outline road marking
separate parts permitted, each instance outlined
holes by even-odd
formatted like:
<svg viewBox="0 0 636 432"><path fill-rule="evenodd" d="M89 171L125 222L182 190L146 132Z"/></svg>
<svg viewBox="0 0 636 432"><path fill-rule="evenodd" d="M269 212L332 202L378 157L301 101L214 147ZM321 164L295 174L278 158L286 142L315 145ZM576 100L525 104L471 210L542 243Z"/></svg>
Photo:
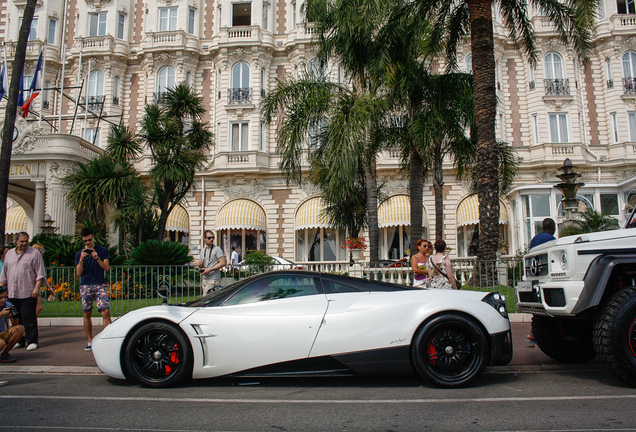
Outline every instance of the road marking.
<svg viewBox="0 0 636 432"><path fill-rule="evenodd" d="M626 395L567 396L508 397L486 398L460 398L438 399L380 399L376 400L328 399L307 400L289 399L233 399L211 398L181 398L123 397L119 396L107 397L81 396L49 396L27 395L0 395L0 400L32 399L84 401L115 401L160 402L173 403L177 402L188 403L239 403L252 404L256 403L269 404L392 404L415 403L425 404L442 403L481 402L524 402L547 401L568 401L605 400L636 399L636 393Z"/></svg>

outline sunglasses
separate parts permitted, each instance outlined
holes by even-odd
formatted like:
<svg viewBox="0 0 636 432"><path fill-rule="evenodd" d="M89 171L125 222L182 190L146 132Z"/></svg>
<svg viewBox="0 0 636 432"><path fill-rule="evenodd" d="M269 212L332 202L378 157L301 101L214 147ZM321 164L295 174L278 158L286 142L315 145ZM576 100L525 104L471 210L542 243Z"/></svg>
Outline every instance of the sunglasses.
<svg viewBox="0 0 636 432"><path fill-rule="evenodd" d="M209 240L212 240L216 237L213 236L211 237L204 237Z"/></svg>
<svg viewBox="0 0 636 432"><path fill-rule="evenodd" d="M423 247L427 248L431 248L431 246L429 245L423 245Z"/></svg>
<svg viewBox="0 0 636 432"><path fill-rule="evenodd" d="M85 243L88 243L93 241L93 239L87 239L82 241Z"/></svg>

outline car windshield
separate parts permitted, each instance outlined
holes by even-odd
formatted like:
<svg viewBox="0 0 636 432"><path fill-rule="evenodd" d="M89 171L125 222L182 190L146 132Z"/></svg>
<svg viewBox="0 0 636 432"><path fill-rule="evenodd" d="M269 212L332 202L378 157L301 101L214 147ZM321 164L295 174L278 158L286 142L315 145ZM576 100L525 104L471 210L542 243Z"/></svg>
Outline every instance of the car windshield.
<svg viewBox="0 0 636 432"><path fill-rule="evenodd" d="M186 303L185 306L190 307L204 307L212 303L217 299L224 296L233 290L240 283L238 282L227 286L215 291L209 293L198 299L196 299Z"/></svg>

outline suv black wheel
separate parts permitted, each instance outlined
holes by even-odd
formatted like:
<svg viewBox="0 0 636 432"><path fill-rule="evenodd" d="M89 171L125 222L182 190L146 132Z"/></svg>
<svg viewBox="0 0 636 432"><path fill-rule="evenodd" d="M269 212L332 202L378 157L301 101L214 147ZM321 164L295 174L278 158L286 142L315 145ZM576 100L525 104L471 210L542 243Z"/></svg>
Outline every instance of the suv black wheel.
<svg viewBox="0 0 636 432"><path fill-rule="evenodd" d="M412 359L417 372L426 380L441 387L452 388L466 386L471 382L482 372L489 362L489 344L483 330L476 323L464 316L457 314L447 314L436 317L422 326L417 332L412 342Z"/></svg>
<svg viewBox="0 0 636 432"><path fill-rule="evenodd" d="M629 287L614 294L605 305L598 318L594 330L594 346L601 361L608 370L616 377L632 386L636 386L636 287Z"/></svg>
<svg viewBox="0 0 636 432"><path fill-rule="evenodd" d="M532 321L533 334L538 346L546 355L555 360L565 363L584 363L593 359L596 355L592 339L592 326L585 321L576 319L568 319L556 318L534 315Z"/></svg>
<svg viewBox="0 0 636 432"><path fill-rule="evenodd" d="M170 323L152 322L144 325L137 329L126 344L124 356L127 370L133 379L149 387L167 387L178 383L191 374L192 364L192 352L189 344L180 329Z"/></svg>

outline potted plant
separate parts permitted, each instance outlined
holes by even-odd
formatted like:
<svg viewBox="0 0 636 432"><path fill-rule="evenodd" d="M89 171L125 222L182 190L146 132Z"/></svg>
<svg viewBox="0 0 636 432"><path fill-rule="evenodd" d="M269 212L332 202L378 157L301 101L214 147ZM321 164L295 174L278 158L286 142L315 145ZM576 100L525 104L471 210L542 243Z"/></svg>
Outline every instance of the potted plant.
<svg viewBox="0 0 636 432"><path fill-rule="evenodd" d="M361 259L361 254L363 250L367 248L364 238L360 237L349 237L345 239L345 243L340 247L343 249L350 249L352 259L357 262Z"/></svg>

